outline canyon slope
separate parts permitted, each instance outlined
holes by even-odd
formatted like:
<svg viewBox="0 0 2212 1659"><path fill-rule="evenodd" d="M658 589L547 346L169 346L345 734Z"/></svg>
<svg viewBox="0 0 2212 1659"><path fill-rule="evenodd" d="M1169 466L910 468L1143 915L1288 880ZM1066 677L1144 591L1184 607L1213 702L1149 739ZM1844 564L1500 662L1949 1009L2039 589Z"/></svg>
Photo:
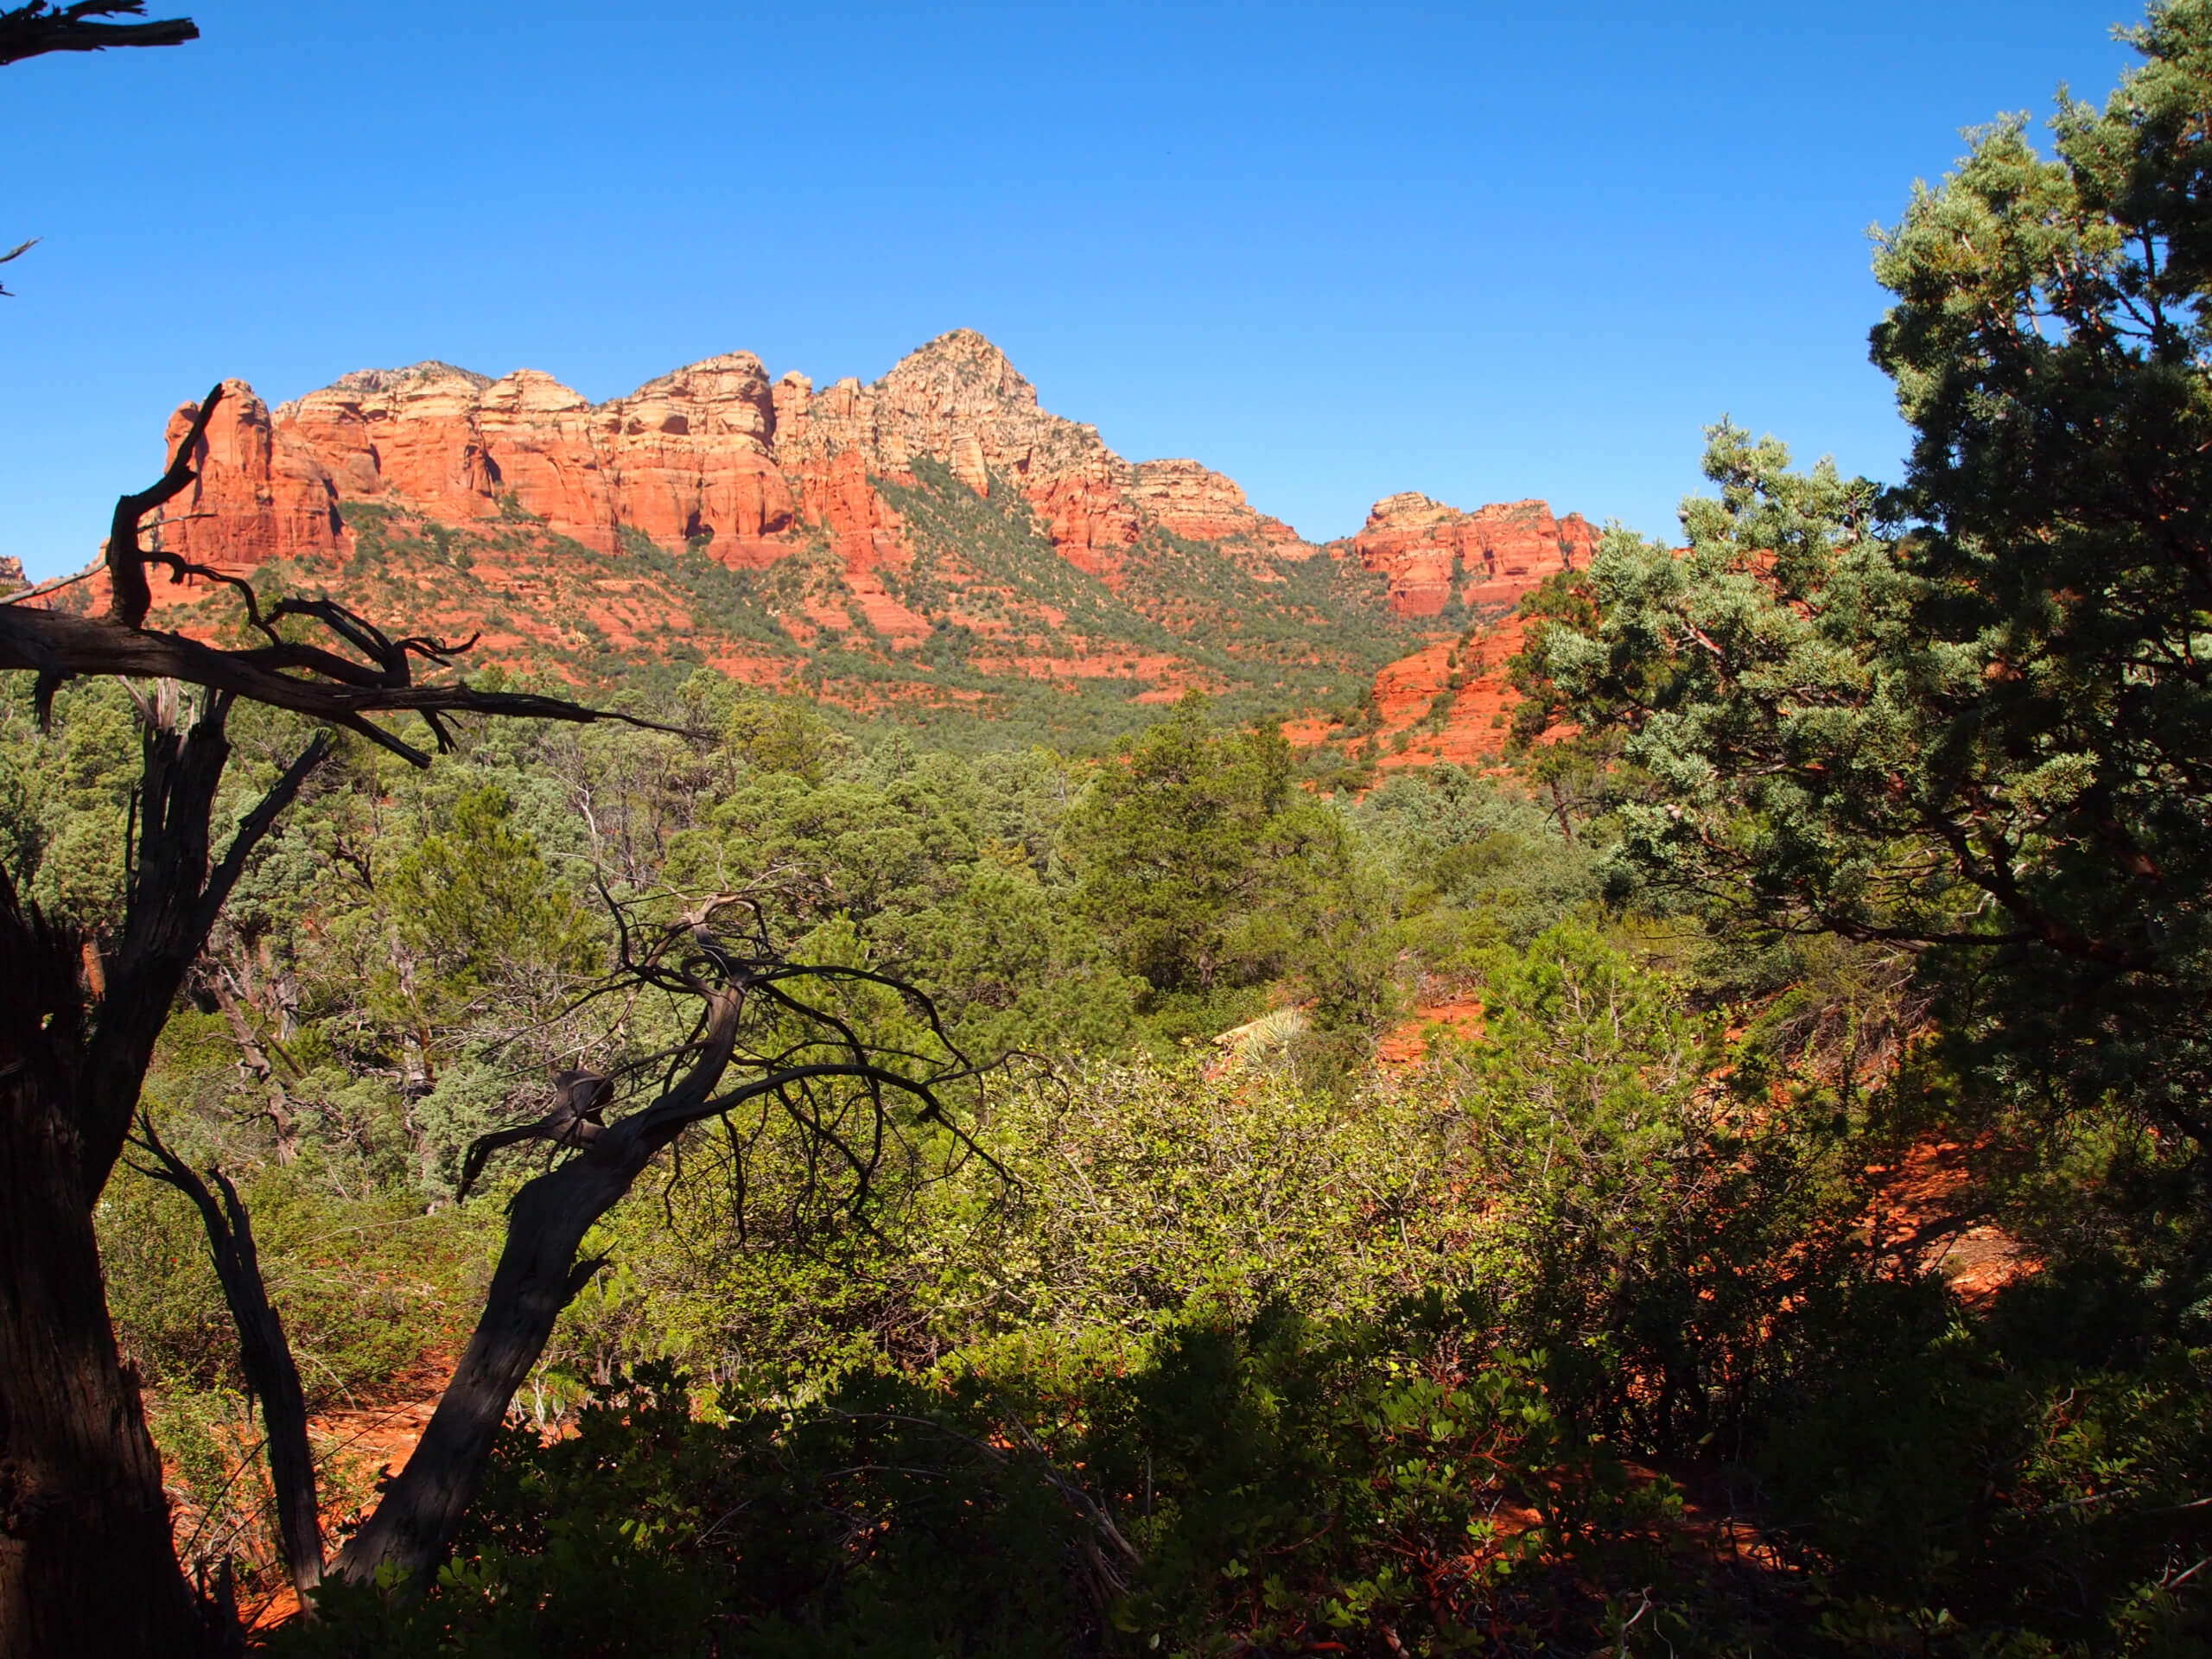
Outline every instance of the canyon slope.
<svg viewBox="0 0 2212 1659"><path fill-rule="evenodd" d="M1306 742L1350 737L1400 760L1495 753L1513 605L1552 571L1586 563L1595 537L1588 522L1531 500L1461 512L1414 493L1386 497L1356 535L1319 546L1250 505L1236 482L1192 460L1124 461L1089 426L1051 414L1002 352L977 333L960 329L924 345L873 385L770 374L746 352L706 359L599 404L534 369L493 378L439 361L357 372L275 409L233 380L194 459L198 478L156 529L162 549L284 592L331 592L371 616L456 638L480 635L474 658L596 684L633 672L700 664L881 718L999 721L1008 741L1122 728L1195 687L1246 713L1310 714L1293 729ZM164 624L216 627L232 601L218 587L157 585ZM188 407L169 421L172 447L188 427Z"/></svg>

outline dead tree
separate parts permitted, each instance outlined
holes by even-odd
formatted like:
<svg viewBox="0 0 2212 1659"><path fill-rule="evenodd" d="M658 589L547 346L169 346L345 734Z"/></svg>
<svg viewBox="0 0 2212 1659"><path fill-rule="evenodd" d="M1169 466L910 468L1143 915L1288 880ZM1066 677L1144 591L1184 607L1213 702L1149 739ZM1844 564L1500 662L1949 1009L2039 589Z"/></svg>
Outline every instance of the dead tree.
<svg viewBox="0 0 2212 1659"><path fill-rule="evenodd" d="M141 545L143 517L186 487L219 389L210 394L160 482L120 504L105 557L111 598L105 616L74 616L24 601L0 602L0 670L32 674L40 710L73 676L126 677L158 683L141 701L143 753L120 925L99 938L43 915L0 869L0 1652L163 1655L207 1651L225 1622L183 1579L173 1551L159 1461L145 1426L136 1380L121 1361L108 1314L93 1226L94 1205L124 1147L156 1039L245 863L331 750L327 734L314 735L217 855L210 823L230 752L226 718L240 697L295 711L426 766L430 756L375 718L410 712L423 720L437 748L451 747L451 715L474 714L586 721L620 717L556 698L474 690L457 677L420 683L416 665L448 666L460 649L426 637L395 638L332 601L285 601L263 611L249 585ZM149 566L233 588L261 644L229 651L146 626Z"/></svg>
<svg viewBox="0 0 2212 1659"><path fill-rule="evenodd" d="M150 1162L133 1165L140 1173L175 1188L192 1201L201 1217L217 1275L239 1339L239 1359L250 1396L260 1405L285 1565L302 1600L321 1583L324 1554L315 1468L308 1435L305 1392L277 1311L268 1297L249 1215L231 1179L217 1166L208 1168L206 1179L168 1147L143 1109L132 1141Z"/></svg>
<svg viewBox="0 0 2212 1659"><path fill-rule="evenodd" d="M572 1071L558 1077L553 1108L539 1120L479 1138L463 1163L463 1198L499 1150L524 1143L546 1147L559 1161L521 1187L510 1202L505 1243L473 1338L410 1461L338 1557L336 1573L351 1582L372 1582L380 1568L421 1576L442 1561L479 1483L498 1426L545 1347L560 1313L605 1262L580 1255L586 1234L662 1153L693 1128L764 1102L786 1113L815 1157L835 1171L848 1210L862 1208L889 1145L901 1141L895 1096L906 1096L916 1120L935 1125L958 1155L985 1156L945 1113L938 1090L976 1073L944 1037L925 996L865 970L818 968L783 960L762 935L743 942L716 934L709 905L671 932L644 959L626 957L613 985L650 984L696 1001L696 1026L678 1054L683 1070L638 1094L636 1109L610 1122L607 1115L618 1080ZM851 1026L797 992L798 981L860 978L897 989L924 1015L936 1038L933 1055L872 1048ZM766 1050L745 1040L749 1026L765 1024L788 1034L793 1015L804 1035Z"/></svg>
<svg viewBox="0 0 2212 1659"><path fill-rule="evenodd" d="M50 0L34 0L33 3L0 10L0 66L52 53L98 51L115 48L181 45L200 37L196 25L188 18L116 23L100 20L121 16L143 18L145 0L74 0L73 3L54 4Z"/></svg>

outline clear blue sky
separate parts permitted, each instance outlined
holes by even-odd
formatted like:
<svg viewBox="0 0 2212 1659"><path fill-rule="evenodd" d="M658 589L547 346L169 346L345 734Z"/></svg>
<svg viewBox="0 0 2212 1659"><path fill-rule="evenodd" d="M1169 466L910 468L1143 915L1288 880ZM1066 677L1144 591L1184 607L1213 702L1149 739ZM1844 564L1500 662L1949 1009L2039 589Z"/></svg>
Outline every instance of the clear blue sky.
<svg viewBox="0 0 2212 1659"><path fill-rule="evenodd" d="M2122 0L1797 0L1793 3L1139 4L489 3L482 0L155 0L155 15L194 15L205 38L181 48L36 60L0 70L0 239L44 241L1 274L0 550L49 575L91 557L116 494L155 475L166 413L227 374L280 401L358 367L440 357L492 373L534 365L601 399L715 351L754 350L772 371L874 378L925 338L964 325L997 340L1057 412L1091 422L1128 458L1192 454L1236 477L1255 503L1319 538L1356 529L1372 499L1414 487L1461 505L1530 495L1662 534L1695 477L1700 427L1724 412L1853 469L1893 476L1903 435L1863 340L1879 308L1865 233L1960 153L1959 129L2012 108L2046 114L2057 82L2100 99L2131 56L2109 28L2140 16Z"/></svg>

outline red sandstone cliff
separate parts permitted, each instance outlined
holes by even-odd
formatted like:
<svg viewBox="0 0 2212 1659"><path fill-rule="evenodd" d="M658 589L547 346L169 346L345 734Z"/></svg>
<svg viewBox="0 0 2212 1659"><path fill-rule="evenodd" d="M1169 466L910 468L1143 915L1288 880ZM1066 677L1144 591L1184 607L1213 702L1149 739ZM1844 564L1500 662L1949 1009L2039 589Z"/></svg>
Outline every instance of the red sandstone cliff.
<svg viewBox="0 0 2212 1659"><path fill-rule="evenodd" d="M1173 534L1192 540L1246 543L1275 558L1305 558L1319 551L1284 522L1253 510L1235 481L1191 460L1170 459L1138 463L1132 470L1126 490L1143 521L1156 524Z"/></svg>
<svg viewBox="0 0 2212 1659"><path fill-rule="evenodd" d="M1046 411L1034 388L988 340L963 329L928 342L871 385L844 378L819 391L796 372L772 382L758 358L741 352L702 360L601 404L534 369L492 378L439 361L357 372L271 411L245 384L234 381L195 461L200 480L157 527L164 548L230 569L291 557L330 569L353 545L343 514L358 501L498 536L522 518L619 561L625 530L670 548L690 543L732 567L760 569L798 558L777 613L797 645L864 626L896 650L917 644L937 626L958 623L1021 672L1140 671L1123 642L1071 639L1055 613L1014 618L986 592L941 600L935 623L909 607L906 527L874 480L906 479L931 461L982 495L1010 493L1026 502L1063 557L1127 593L1173 627L1216 600L1127 588L1161 580L1155 532L1211 546L1261 582L1281 583L1288 563L1326 556L1381 575L1397 616L1455 626L1467 609L1494 614L1555 569L1587 562L1595 537L1588 522L1530 500L1463 512L1411 493L1378 501L1359 533L1319 549L1250 505L1236 483L1192 460L1127 462L1090 426ZM1410 720L1452 681L1475 690L1458 649L1405 658L1377 680L1395 715ZM685 634L691 624L671 595L648 602L642 592L593 600L591 614L618 640ZM499 577L562 638L575 627L556 564ZM1487 710L1461 741L1470 752L1488 740ZM957 559L933 579L956 589L966 579ZM611 575L593 580L610 595L637 585ZM1141 671L1198 684L1192 675L1152 664Z"/></svg>
<svg viewBox="0 0 2212 1659"><path fill-rule="evenodd" d="M908 475L919 458L936 460L981 494L1007 487L1027 499L1065 557L1114 582L1126 550L1152 525L1184 538L1232 545L1255 575L1318 551L1285 523L1255 511L1234 481L1187 459L1128 463L1093 429L1043 410L1033 386L981 334L960 329L925 344L872 386L846 378L819 391L795 372L772 384L757 357L741 353L704 359L599 405L541 372L521 369L495 380L439 361L353 373L272 411L238 381L207 436L200 485L165 519L164 544L200 562L235 567L342 545L342 502L385 500L448 524L527 513L555 532L611 554L626 526L665 546L697 542L734 566L772 563L807 525L823 528L856 574L896 556L898 518L868 480ZM1463 512L1408 493L1377 503L1364 529L1329 550L1387 575L1392 607L1406 617L1436 616L1455 594L1465 605L1510 597L1567 562L1586 559L1593 534L1579 516L1556 521L1541 501Z"/></svg>
<svg viewBox="0 0 2212 1659"><path fill-rule="evenodd" d="M1365 526L1344 544L1366 569L1387 575L1392 607L1402 616L1436 617L1454 596L1467 606L1513 602L1544 578L1564 568L1586 566L1597 542L1594 528L1577 513L1557 520L1542 500L1487 505L1471 513L1452 508L1416 493L1403 493L1375 503Z"/></svg>
<svg viewBox="0 0 2212 1659"><path fill-rule="evenodd" d="M666 544L706 535L740 544L782 533L795 522L793 493L772 457L774 413L769 382L757 358L742 353L707 359L647 384L628 397L597 405L543 372L522 369L494 381L439 362L351 374L276 411L277 428L322 459L343 498L369 499L394 496L429 516L455 522L499 516L505 502L542 519L549 529L606 552L615 550L618 526L627 524Z"/></svg>
<svg viewBox="0 0 2212 1659"><path fill-rule="evenodd" d="M823 526L862 565L897 518L867 486L869 474L906 475L917 457L933 457L982 494L1001 477L1030 500L1060 548L1078 563L1096 566L1135 540L1141 526L1129 490L1133 470L1088 427L1042 411L1033 389L988 340L958 330L913 353L873 387L845 379L817 394L804 376L788 374L772 386L756 356L737 353L696 363L601 405L533 369L493 379L441 362L356 372L270 412L240 383L208 437L197 499L168 515L165 544L199 561L236 565L320 548L340 532L321 525L337 500L388 500L443 522L465 523L518 511L601 552L613 552L625 525L666 546L702 539L716 556L738 565L766 563L803 522Z"/></svg>
<svg viewBox="0 0 2212 1659"><path fill-rule="evenodd" d="M345 536L332 471L312 447L275 426L267 405L243 381L229 380L202 441L194 483L167 508L156 530L157 545L200 563L222 567L251 567L270 558L336 551ZM165 436L165 449L173 450L190 425L190 405L172 416Z"/></svg>

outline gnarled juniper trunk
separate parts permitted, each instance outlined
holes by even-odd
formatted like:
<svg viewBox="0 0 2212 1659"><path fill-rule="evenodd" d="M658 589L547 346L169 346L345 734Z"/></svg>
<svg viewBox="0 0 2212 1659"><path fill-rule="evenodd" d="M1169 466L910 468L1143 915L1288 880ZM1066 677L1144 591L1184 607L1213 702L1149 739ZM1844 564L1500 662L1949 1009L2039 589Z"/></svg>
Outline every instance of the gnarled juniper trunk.
<svg viewBox="0 0 2212 1659"><path fill-rule="evenodd" d="M615 716L556 699L414 681L415 659L448 664L456 649L425 637L393 638L330 600L280 601L264 614L247 582L140 545L142 520L191 484L219 386L203 401L160 481L118 502L107 550L108 614L86 618L17 602L0 607L0 671L29 671L41 720L64 682L85 675L158 682L143 696L143 759L121 926L94 938L42 918L0 868L0 1655L81 1652L163 1656L237 1646L239 1634L226 1606L205 1606L185 1583L172 1551L166 1497L135 1382L117 1351L99 1268L92 1212L129 1133L156 1040L247 860L330 750L319 734L240 824L222 859L210 866L210 821L229 752L225 719L237 696L325 720L421 766L429 758L369 717L410 710L450 747L449 715L467 712L588 721ZM233 590L264 644L232 651L146 628L149 563ZM283 1409L270 1421L279 1479L311 1488L302 1409ZM281 1354L282 1325L250 1269L239 1324L248 1344ZM286 1535L296 1573L315 1578L313 1506L297 1506ZM0 9L0 34L59 15L37 5ZM343 650L285 637L276 625L289 620ZM110 30L98 44L132 44ZM137 5L64 10L137 11Z"/></svg>
<svg viewBox="0 0 2212 1659"><path fill-rule="evenodd" d="M136 844L121 936L113 950L45 919L0 875L0 1652L171 1654L205 1650L212 1631L175 1560L158 1458L145 1427L136 1380L122 1363L108 1319L92 1212L123 1146L156 1037L246 855L321 753L318 745L248 821L221 864L210 872L208 823L229 749L223 727L229 698L218 693L194 717L171 688L149 708Z"/></svg>
<svg viewBox="0 0 2212 1659"><path fill-rule="evenodd" d="M22 1045L25 930L16 914L0 920L0 1001L10 1008L0 1047L0 1653L25 1656L72 1652L159 1655L192 1652L202 1647L202 1622L175 1557L159 1459L143 1422L135 1376L121 1363L107 1313L92 1216L105 1170L78 1128L74 1079L51 1061L71 1057L25 1052L74 1043ZM75 979L74 959L52 963Z"/></svg>
<svg viewBox="0 0 2212 1659"><path fill-rule="evenodd" d="M638 1171L579 1159L531 1182L516 1198L504 1249L480 1321L419 1443L402 1471L339 1559L338 1574L359 1581L371 1581L382 1566L412 1575L435 1567L444 1556L480 1481L486 1459L510 1402L543 1351L563 1309L602 1262L577 1257L588 1228L626 1192Z"/></svg>
<svg viewBox="0 0 2212 1659"><path fill-rule="evenodd" d="M540 1138L575 1149L576 1156L524 1185L510 1207L506 1241L478 1326L422 1439L399 1476L339 1558L338 1574L357 1582L372 1580L381 1566L416 1575L435 1567L445 1554L473 1497L505 1409L543 1351L559 1315L601 1262L577 1258L588 1229L620 1198L658 1151L706 1110L730 1060L742 1005L742 991L727 984L709 994L702 1049L682 1080L652 1108L606 1128L596 1119L607 1095L604 1080L582 1073L565 1073L556 1108L542 1123L485 1138L470 1154L470 1177L480 1168L489 1144Z"/></svg>

